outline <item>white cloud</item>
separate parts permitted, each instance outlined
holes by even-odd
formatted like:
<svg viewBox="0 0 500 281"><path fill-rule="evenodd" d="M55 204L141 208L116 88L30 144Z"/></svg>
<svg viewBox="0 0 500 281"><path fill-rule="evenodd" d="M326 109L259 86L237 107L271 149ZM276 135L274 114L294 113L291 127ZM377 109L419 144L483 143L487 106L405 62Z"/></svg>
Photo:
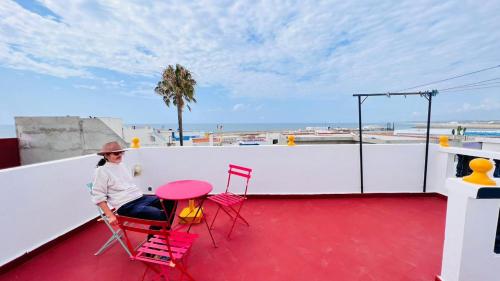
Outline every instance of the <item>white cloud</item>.
<svg viewBox="0 0 500 281"><path fill-rule="evenodd" d="M244 104L238 103L239 104L235 104L232 109L232 111L239 111L243 110L246 106Z"/></svg>
<svg viewBox="0 0 500 281"><path fill-rule="evenodd" d="M478 111L489 111L500 110L500 100L487 98L482 100L476 104L472 104L467 102L463 103L460 107L454 110L454 112L460 113L464 113Z"/></svg>
<svg viewBox="0 0 500 281"><path fill-rule="evenodd" d="M58 16L58 20L31 12L10 0L0 2L0 65L62 77L80 77L97 79L93 69L110 70L145 78L158 77L163 67L169 64L180 63L192 70L201 86L218 85L224 87L234 96L257 97L327 97L363 92L394 90L491 65L500 60L500 37L498 12L500 1L488 1L480 3L457 1L378 1L370 4L364 1L296 1L276 3L272 1L226 1L207 0L191 2L181 1L157 2L131 1L65 1L43 0L39 1ZM115 81L115 87L121 87L122 83Z"/></svg>
<svg viewBox="0 0 500 281"><path fill-rule="evenodd" d="M83 85L79 84L77 85L73 85L74 88L83 89L92 90L96 90L97 88L96 86L90 85Z"/></svg>

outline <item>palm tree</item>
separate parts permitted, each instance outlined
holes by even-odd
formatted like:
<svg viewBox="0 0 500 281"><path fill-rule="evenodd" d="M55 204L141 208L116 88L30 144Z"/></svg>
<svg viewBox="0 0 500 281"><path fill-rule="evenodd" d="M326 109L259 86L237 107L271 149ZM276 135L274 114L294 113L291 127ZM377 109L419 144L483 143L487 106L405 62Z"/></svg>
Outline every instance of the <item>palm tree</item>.
<svg viewBox="0 0 500 281"><path fill-rule="evenodd" d="M177 107L178 121L180 141L180 145L183 146L183 138L182 115L183 110L185 105L191 112L190 102L196 103L194 86L196 85L196 81L192 77L190 71L178 64L176 64L175 69L171 64L163 71L162 80L158 82L155 88L155 92L162 97L167 107L170 107L170 103Z"/></svg>

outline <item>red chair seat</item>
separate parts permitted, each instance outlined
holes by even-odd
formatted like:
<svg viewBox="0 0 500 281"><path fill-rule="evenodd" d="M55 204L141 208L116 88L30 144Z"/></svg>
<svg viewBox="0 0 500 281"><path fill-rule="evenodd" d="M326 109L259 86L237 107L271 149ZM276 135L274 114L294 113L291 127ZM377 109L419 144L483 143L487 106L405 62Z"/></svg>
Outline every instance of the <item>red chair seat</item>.
<svg viewBox="0 0 500 281"><path fill-rule="evenodd" d="M189 233L172 230L167 230L169 226L168 222L147 220L121 216L117 216L119 225L123 232L127 246L132 255L131 259L143 262L147 265L146 270L143 275L143 281L148 268L151 268L162 277L168 276L167 268L173 268L178 269L181 273L181 278L185 275L190 280L194 280L187 272L183 264L184 259L198 235ZM151 235L151 237L134 248L128 236L128 232L133 232ZM160 269L153 268L148 264L160 265ZM157 230L151 229L151 227L161 228Z"/></svg>
<svg viewBox="0 0 500 281"><path fill-rule="evenodd" d="M223 193L208 197L208 199L224 206L231 206L239 203L246 199L246 198L232 193L226 192L227 193Z"/></svg>
<svg viewBox="0 0 500 281"><path fill-rule="evenodd" d="M143 243L136 249L137 253L134 257L134 259L161 264L169 264L169 246L171 254L175 260L180 260L187 252L198 235L189 233L177 232L170 232L169 239L170 245L167 244L166 240L160 236L156 235ZM167 259L161 257L167 257Z"/></svg>

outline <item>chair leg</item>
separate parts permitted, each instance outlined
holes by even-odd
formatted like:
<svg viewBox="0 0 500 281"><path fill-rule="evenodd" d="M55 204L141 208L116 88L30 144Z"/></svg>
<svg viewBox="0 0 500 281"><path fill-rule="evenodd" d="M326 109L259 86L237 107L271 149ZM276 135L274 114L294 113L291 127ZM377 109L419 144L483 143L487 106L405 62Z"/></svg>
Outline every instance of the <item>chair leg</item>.
<svg viewBox="0 0 500 281"><path fill-rule="evenodd" d="M169 269L168 271L167 267L160 267L162 268L162 272L160 276L163 276L165 280L169 281L170 280L169 273Z"/></svg>
<svg viewBox="0 0 500 281"><path fill-rule="evenodd" d="M120 237L117 238L118 242L120 243L122 247L127 253L130 257L134 256L132 254L126 245L121 238L121 234Z"/></svg>
<svg viewBox="0 0 500 281"><path fill-rule="evenodd" d="M193 277L187 273L187 272L183 266L179 263L175 263L175 267L181 271L182 276L187 276L189 280L194 281L195 281Z"/></svg>
<svg viewBox="0 0 500 281"><path fill-rule="evenodd" d="M125 244L121 238L123 237L123 233L121 229L115 230L109 223L106 218L102 218L108 228L112 234L112 235L108 240L95 254L95 255L99 255L115 242L118 240L122 247L127 253L131 258L133 256L132 255L128 248Z"/></svg>
<svg viewBox="0 0 500 281"><path fill-rule="evenodd" d="M132 256L132 255L128 248L125 244L121 238L123 237L123 234L121 232L117 232L113 234L108 240L94 255L96 255L96 256L102 253L108 248L118 241L122 247L131 258Z"/></svg>
<svg viewBox="0 0 500 281"><path fill-rule="evenodd" d="M236 211L236 216L234 217L232 226L229 233L228 234L227 238L230 239L230 236L233 230L236 223L236 221L239 217L240 218L249 226L248 222L242 218L239 214L241 209L243 205L242 203L239 207L237 213ZM234 210L232 207L231 209L234 211Z"/></svg>
<svg viewBox="0 0 500 281"><path fill-rule="evenodd" d="M102 253L108 248L118 241L121 245L124 250L126 251L129 256L133 256L132 255L127 247L121 238L124 236L120 230L113 232L113 233L107 241L94 255L96 255L96 256Z"/></svg>
<svg viewBox="0 0 500 281"><path fill-rule="evenodd" d="M210 225L210 229L213 229L213 226L216 218L221 208L220 204L219 206L218 204L218 208Z"/></svg>
<svg viewBox="0 0 500 281"><path fill-rule="evenodd" d="M98 255L105 251L105 250L117 241L115 234L114 234L110 236L110 237L101 247L94 255Z"/></svg>
<svg viewBox="0 0 500 281"><path fill-rule="evenodd" d="M234 210L234 208L231 208L231 209L236 215L235 217L240 219L248 226L250 226L248 222L239 214L240 212L241 207L242 209L242 205L240 205L240 207L238 211Z"/></svg>
<svg viewBox="0 0 500 281"><path fill-rule="evenodd" d="M204 215L204 218L202 219L204 224L206 225L207 229L208 232L212 241L214 248L217 248L217 246L209 225L207 219L208 217ZM212 224L213 226L213 222L212 220Z"/></svg>
<svg viewBox="0 0 500 281"><path fill-rule="evenodd" d="M141 281L143 281L149 268L147 265L146 267L143 274Z"/></svg>
<svg viewBox="0 0 500 281"><path fill-rule="evenodd" d="M144 274L143 275L143 281L147 271L150 269L156 274L152 280L157 280L163 281L163 279L162 277L164 276L162 270L162 268L159 269L155 266L149 264L145 262L142 262L146 265L146 269ZM165 277L168 279L168 276ZM160 278L157 278L158 277Z"/></svg>
<svg viewBox="0 0 500 281"><path fill-rule="evenodd" d="M222 211L226 213L231 219L233 219L233 215L227 210L232 210L228 207L225 207L221 206Z"/></svg>

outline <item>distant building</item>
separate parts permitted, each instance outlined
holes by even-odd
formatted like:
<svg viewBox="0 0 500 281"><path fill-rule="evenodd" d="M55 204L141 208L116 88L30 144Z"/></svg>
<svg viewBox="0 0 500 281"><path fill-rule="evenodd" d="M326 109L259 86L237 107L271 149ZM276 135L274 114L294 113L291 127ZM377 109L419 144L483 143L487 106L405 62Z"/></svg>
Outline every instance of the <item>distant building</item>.
<svg viewBox="0 0 500 281"><path fill-rule="evenodd" d="M178 144L178 133L171 130L162 130L146 126L124 126L122 119L106 117L93 117L83 118L75 116L67 116L63 117L15 117L16 134L19 141L19 150L22 165L30 164L89 154L97 153L105 142L117 141L124 147L128 147L133 137L139 137L140 145L144 147L151 146L169 146ZM199 133L193 133L185 132L185 140L184 145L193 145L192 138L199 137Z"/></svg>
<svg viewBox="0 0 500 281"><path fill-rule="evenodd" d="M77 156L95 153L100 150L104 143L112 141L118 141L122 146L127 147L128 143L123 139L122 123L121 119L115 118L83 118L71 116L65 117L15 117L16 134L19 141L19 147L21 162L22 165L30 164L60 159Z"/></svg>

